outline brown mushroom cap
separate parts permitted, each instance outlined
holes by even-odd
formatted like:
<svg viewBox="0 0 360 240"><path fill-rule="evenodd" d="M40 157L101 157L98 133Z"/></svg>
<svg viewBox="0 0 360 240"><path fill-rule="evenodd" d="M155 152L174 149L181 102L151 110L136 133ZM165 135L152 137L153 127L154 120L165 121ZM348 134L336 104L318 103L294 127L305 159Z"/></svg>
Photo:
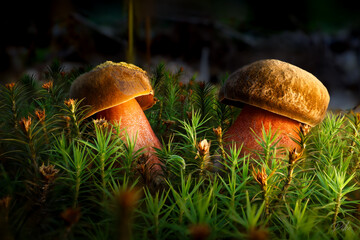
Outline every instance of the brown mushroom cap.
<svg viewBox="0 0 360 240"><path fill-rule="evenodd" d="M325 116L330 99L329 93L324 85L314 76L310 73L298 67L282 61L271 59L257 61L243 67L231 74L219 92L219 100L223 103L236 106L240 106L244 103L284 116L309 125L314 126L321 122Z"/></svg>
<svg viewBox="0 0 360 240"><path fill-rule="evenodd" d="M118 63L108 61L99 65L92 70L79 76L72 84L70 90L70 98L77 99L84 99L82 104L92 106L91 110L86 117L90 116L100 111L116 106L134 98L136 99L143 110L145 110L153 106L155 102L153 90L150 83L149 78L146 72L140 68L134 65L122 62Z"/></svg>

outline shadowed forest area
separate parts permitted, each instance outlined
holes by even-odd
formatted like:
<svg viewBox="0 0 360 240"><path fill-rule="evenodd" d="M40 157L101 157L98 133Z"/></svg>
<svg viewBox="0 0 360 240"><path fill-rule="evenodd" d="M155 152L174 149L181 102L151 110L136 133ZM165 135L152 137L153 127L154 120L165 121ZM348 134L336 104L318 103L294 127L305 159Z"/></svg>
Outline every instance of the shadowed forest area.
<svg viewBox="0 0 360 240"><path fill-rule="evenodd" d="M349 109L359 104L360 83L360 4L355 1L316 0L296 1L268 1L234 0L212 1L168 0L86 1L55 0L53 1L41 1L36 4L29 2L10 2L2 8L1 23L3 31L2 40L3 45L0 51L1 71L0 78L2 82L11 82L26 74L38 74L55 59L59 60L66 69L82 66L96 65L106 60L131 62L148 70L153 69L159 62L164 62L169 69L184 68L184 82L196 74L198 80L216 82L223 76L250 62L265 58L274 58L291 63L311 72L320 79L329 90L332 99L330 105L331 109Z"/></svg>

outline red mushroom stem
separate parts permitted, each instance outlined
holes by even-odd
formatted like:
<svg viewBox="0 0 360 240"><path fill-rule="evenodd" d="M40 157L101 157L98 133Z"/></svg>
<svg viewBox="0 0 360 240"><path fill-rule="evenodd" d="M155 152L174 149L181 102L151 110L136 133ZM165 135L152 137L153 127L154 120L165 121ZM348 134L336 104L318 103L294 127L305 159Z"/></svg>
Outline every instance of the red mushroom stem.
<svg viewBox="0 0 360 240"><path fill-rule="evenodd" d="M277 130L279 134L277 141L279 139L278 147L284 147L289 150L295 149L300 150L300 146L290 138L290 137L300 140L298 133L300 128L301 123L297 121L250 105L245 104L241 112L233 124L228 130L225 136L225 140L230 143L233 141L238 144L243 144L243 148L242 153L247 154L255 150L261 150L261 146L256 142L256 138L251 130L252 129L256 135L262 138L262 131L263 127L268 134L270 128L273 135Z"/></svg>
<svg viewBox="0 0 360 240"><path fill-rule="evenodd" d="M120 123L120 128L125 130L130 138L131 139L135 139L136 133L137 135L136 142L134 151L136 151L144 147L144 151L147 155L148 159L146 163L148 169L147 173L152 175L156 175L162 172L161 167L161 163L155 154L153 147L161 148L161 144L160 142L154 133L142 109L138 103L136 99L132 99L126 102L108 109L98 112L95 117L98 118L104 118L108 121L112 123ZM124 135L122 137L124 140Z"/></svg>

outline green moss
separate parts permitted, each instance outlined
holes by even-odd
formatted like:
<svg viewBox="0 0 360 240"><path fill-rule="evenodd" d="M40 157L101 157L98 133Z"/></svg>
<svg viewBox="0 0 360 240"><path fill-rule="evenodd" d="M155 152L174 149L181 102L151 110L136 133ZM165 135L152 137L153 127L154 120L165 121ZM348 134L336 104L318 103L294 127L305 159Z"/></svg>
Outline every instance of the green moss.
<svg viewBox="0 0 360 240"><path fill-rule="evenodd" d="M359 169L360 163L359 114L348 112L341 115L329 114L323 122L301 137L302 153L292 152L281 157L276 154L279 150L271 134L264 132L259 141L264 150L253 156L241 156L241 149L234 146L227 148L224 133L239 111L219 103L216 96L220 86L198 83L195 78L185 85L179 82L180 71L174 74L168 72L162 63L151 75L157 104L145 112L149 121L163 145L163 149L156 149L158 157L163 161L165 181L155 184L150 176L145 176L141 170L145 161L141 151L133 151L133 142L127 137L124 143L118 136L121 130L116 126L111 126L112 131L108 131L109 123L82 118L88 110L80 106L80 101L69 101L68 94L70 83L81 73L76 70L69 73L62 73L61 64L55 63L45 71L53 85L42 86L29 77L13 85L1 86L0 103L0 239L110 239L114 238L153 239L189 239L193 238L214 239L241 239L245 238L278 239L349 239L360 234L359 212ZM211 143L207 148L198 143L205 139ZM201 162L210 158L214 165ZM40 114L44 110L44 119Z"/></svg>

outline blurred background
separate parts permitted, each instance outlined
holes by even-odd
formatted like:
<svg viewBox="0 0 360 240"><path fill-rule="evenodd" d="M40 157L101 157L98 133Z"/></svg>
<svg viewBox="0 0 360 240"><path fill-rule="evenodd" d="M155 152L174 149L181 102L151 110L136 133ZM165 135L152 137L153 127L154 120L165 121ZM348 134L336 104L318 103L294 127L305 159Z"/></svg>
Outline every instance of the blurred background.
<svg viewBox="0 0 360 240"><path fill-rule="evenodd" d="M226 75L247 64L260 59L273 58L289 62L311 72L328 88L331 98L330 109L350 109L360 104L360 2L345 0L309 0L283 1L231 0L118 0L93 1L52 0L47 1L11 1L1 7L1 20L0 79L2 83L14 81L25 74L34 75L41 79L41 72L55 60L59 60L67 71L75 67L94 66L107 60L131 62L149 71L161 62L165 62L167 68L175 71L181 67L184 69L183 81L187 81L194 75L201 81L217 82Z"/></svg>

